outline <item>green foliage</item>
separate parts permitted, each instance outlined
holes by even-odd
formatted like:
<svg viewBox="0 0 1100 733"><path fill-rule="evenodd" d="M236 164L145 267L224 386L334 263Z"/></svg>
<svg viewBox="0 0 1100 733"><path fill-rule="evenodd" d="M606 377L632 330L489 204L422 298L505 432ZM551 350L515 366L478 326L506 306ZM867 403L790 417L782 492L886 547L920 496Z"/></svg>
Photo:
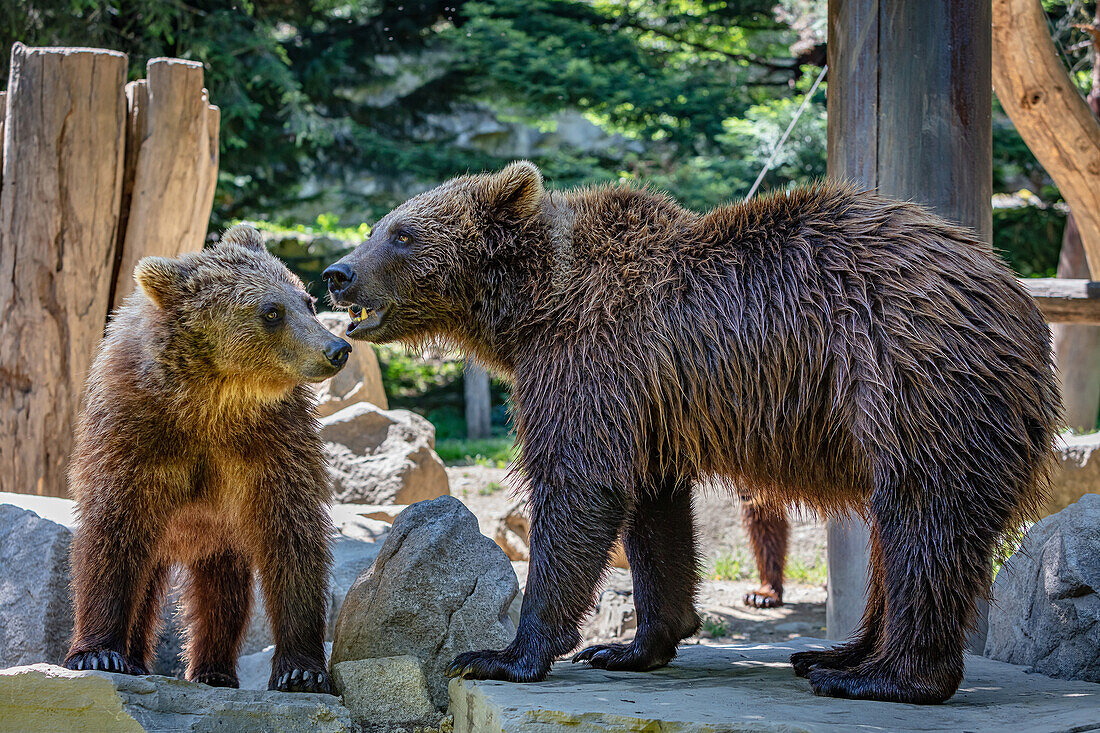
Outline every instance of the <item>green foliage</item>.
<svg viewBox="0 0 1100 733"><path fill-rule="evenodd" d="M725 552L716 556L713 560L710 576L712 580L726 580L730 581L747 579L752 577L754 572L751 564L746 558L742 551L738 550L733 552Z"/></svg>
<svg viewBox="0 0 1100 733"><path fill-rule="evenodd" d="M498 468L505 468L517 458L518 449L514 442L514 436L504 436L478 440L469 440L453 438L437 441L436 450L445 463L452 465L479 465Z"/></svg>
<svg viewBox="0 0 1100 733"><path fill-rule="evenodd" d="M1056 272L1066 218L1064 211L1057 207L1037 204L1008 208L994 208L993 213L993 245L1015 272L1024 277L1053 277Z"/></svg>
<svg viewBox="0 0 1100 733"><path fill-rule="evenodd" d="M711 638L721 638L727 636L729 632L727 625L722 620L712 616L707 616L702 620L701 629L702 635Z"/></svg>
<svg viewBox="0 0 1100 733"><path fill-rule="evenodd" d="M827 574L827 567L823 558L817 557L811 564L799 557L790 557L784 570L784 582L811 585L822 585L826 582Z"/></svg>

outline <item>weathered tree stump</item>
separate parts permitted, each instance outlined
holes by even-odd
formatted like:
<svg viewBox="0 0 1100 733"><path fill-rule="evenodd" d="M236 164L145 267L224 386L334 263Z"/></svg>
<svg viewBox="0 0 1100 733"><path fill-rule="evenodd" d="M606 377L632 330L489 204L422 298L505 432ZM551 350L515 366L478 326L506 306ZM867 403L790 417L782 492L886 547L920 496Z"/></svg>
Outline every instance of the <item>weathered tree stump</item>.
<svg viewBox="0 0 1100 733"><path fill-rule="evenodd" d="M0 490L66 496L66 470L81 387L102 332L108 305L121 191L126 112L123 90L128 59L121 53L96 49L28 48L17 42L12 50L4 128L3 183L0 199L0 317Z"/></svg>
<svg viewBox="0 0 1100 733"><path fill-rule="evenodd" d="M155 58L147 63L147 82L132 84L128 91L132 148L127 153L127 161L133 164L130 206L117 263L112 307L116 307L134 288L132 273L138 260L147 255L172 256L201 249L205 238L217 174L219 110L209 104L203 84L203 69L201 63L167 58Z"/></svg>

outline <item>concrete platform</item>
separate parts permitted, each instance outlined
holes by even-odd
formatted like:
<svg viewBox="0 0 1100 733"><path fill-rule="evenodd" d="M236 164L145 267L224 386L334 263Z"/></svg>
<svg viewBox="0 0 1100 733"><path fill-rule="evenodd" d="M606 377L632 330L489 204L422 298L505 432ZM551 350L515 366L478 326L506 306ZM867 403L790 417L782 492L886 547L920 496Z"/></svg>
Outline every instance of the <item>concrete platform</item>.
<svg viewBox="0 0 1100 733"><path fill-rule="evenodd" d="M782 643L684 647L670 666L652 673L607 672L565 662L556 664L548 681L529 684L452 680L449 688L455 733L586 733L600 731L693 732L775 731L783 733L833 731L1021 731L1028 733L1100 731L1100 684L1059 680L1027 672L1026 668L968 655L965 679L958 693L943 706L923 706L814 697L806 680L795 676L787 660L791 652L828 647L830 642L805 638Z"/></svg>

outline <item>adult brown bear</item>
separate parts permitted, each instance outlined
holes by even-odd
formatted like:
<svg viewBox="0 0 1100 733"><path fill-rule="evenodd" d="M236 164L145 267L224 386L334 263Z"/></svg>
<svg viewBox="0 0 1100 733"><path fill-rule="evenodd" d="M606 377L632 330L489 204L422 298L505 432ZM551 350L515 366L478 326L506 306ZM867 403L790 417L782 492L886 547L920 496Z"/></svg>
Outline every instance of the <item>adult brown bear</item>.
<svg viewBox="0 0 1100 733"><path fill-rule="evenodd" d="M718 476L773 505L800 501L827 515L857 510L872 522L871 585L862 627L851 641L830 651L795 654L791 661L817 694L930 704L950 698L962 678L964 637L991 574L991 559L999 540L1035 508L1043 494L1061 405L1049 361L1049 331L1031 299L990 249L972 234L917 207L834 184L812 186L698 214L657 193L624 186L547 193L535 166L519 162L496 174L458 177L403 204L378 222L367 241L325 272L333 299L353 312L350 338L379 341L443 338L514 378L515 424L523 447L520 465L531 491L531 564L517 637L505 650L462 654L451 669L465 676L520 681L543 679L555 657L571 652L615 538L622 533L633 576L640 627L632 643L588 647L574 658L606 669L647 670L666 664L700 623L692 602L698 578L690 487L701 476Z"/></svg>

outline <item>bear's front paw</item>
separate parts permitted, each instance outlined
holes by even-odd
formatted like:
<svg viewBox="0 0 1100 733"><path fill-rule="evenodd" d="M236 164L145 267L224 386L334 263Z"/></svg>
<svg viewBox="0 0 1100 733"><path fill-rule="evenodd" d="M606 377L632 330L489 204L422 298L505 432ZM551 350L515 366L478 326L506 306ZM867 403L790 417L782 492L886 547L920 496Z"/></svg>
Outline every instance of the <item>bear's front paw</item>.
<svg viewBox="0 0 1100 733"><path fill-rule="evenodd" d="M64 663L65 667L72 670L94 670L134 675L143 674L144 670L139 671L132 666L120 652L107 650L94 650L71 655Z"/></svg>
<svg viewBox="0 0 1100 733"><path fill-rule="evenodd" d="M192 682L205 684L212 687L239 688L239 681L236 675L222 672L210 671L203 671L195 674L191 679Z"/></svg>
<svg viewBox="0 0 1100 733"><path fill-rule="evenodd" d="M269 684L269 690L274 690L286 692L299 692L332 694L331 681L328 675L323 671L316 669L309 669L293 668L277 676L273 676Z"/></svg>
<svg viewBox="0 0 1100 733"><path fill-rule="evenodd" d="M583 650L572 658L572 663L585 662L594 667L611 671L624 671L647 672L667 665L676 654L675 644L668 648L661 648L654 644L648 646L637 639L627 644L607 644L591 646Z"/></svg>
<svg viewBox="0 0 1100 733"><path fill-rule="evenodd" d="M498 680L514 682L533 682L545 679L549 672L550 664L510 647L502 651L493 651L489 650L463 653L457 656L446 671L447 676L483 680Z"/></svg>

